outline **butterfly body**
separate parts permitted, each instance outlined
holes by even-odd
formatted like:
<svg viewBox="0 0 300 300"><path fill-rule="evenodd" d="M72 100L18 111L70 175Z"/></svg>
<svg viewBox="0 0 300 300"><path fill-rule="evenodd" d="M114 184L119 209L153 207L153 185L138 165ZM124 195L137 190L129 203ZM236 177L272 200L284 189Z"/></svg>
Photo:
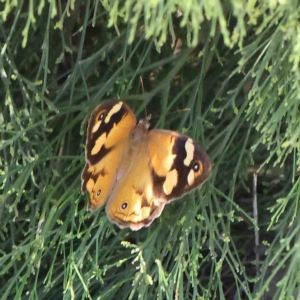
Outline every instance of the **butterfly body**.
<svg viewBox="0 0 300 300"><path fill-rule="evenodd" d="M121 228L128 227L134 230L150 225L154 219L160 215L165 205L173 200L178 198L200 185L207 180L211 172L211 164L208 156L204 150L189 137L173 131L155 129L149 130L150 116L138 122L132 111L127 104L122 101L110 101L99 106L94 110L90 118L87 132L86 153L86 165L82 174L82 192L88 191L90 197L89 208L94 211L106 203L106 212L109 219Z"/></svg>

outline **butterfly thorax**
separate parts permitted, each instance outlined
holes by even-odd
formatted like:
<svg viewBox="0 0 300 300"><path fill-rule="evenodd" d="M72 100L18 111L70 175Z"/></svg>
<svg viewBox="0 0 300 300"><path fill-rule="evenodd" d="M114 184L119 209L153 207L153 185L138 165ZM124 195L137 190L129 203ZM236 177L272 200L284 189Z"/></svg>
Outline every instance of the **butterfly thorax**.
<svg viewBox="0 0 300 300"><path fill-rule="evenodd" d="M131 172L132 169L135 168L135 164L141 161L148 163L149 159L149 155L147 145L149 134L148 127L149 129L149 122L150 118L148 116L146 119L142 119L135 125L130 134L127 141L127 146L123 148L125 149L121 156L120 165L117 171L117 180L119 180ZM140 158L144 156L144 159Z"/></svg>
<svg viewBox="0 0 300 300"><path fill-rule="evenodd" d="M137 125L135 127L132 132L132 136L131 134L132 140L133 142L138 141L140 141L146 138L148 133L148 129L150 125L150 120L151 116L150 114L147 118L143 119L141 119Z"/></svg>

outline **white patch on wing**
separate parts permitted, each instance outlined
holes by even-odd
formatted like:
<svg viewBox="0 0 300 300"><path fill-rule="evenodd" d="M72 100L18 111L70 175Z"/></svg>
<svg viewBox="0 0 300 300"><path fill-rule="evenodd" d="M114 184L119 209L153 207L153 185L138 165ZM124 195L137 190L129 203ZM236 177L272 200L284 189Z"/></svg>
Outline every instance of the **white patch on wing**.
<svg viewBox="0 0 300 300"><path fill-rule="evenodd" d="M103 133L96 141L94 147L92 149L91 154L94 155L98 153L100 151L104 144L107 138L106 137L106 133Z"/></svg>
<svg viewBox="0 0 300 300"><path fill-rule="evenodd" d="M112 116L120 110L123 104L123 102L120 102L118 103L111 108L111 109L108 113L104 121L106 124L109 123L110 120Z"/></svg>
<svg viewBox="0 0 300 300"><path fill-rule="evenodd" d="M189 173L187 179L187 183L188 181L189 186L193 185L193 184L195 181L194 171L192 168Z"/></svg>
<svg viewBox="0 0 300 300"><path fill-rule="evenodd" d="M194 157L194 149L195 149L192 139L189 138L186 142L185 145L186 155L187 153L186 159L185 157L184 164L185 166L189 166Z"/></svg>
<svg viewBox="0 0 300 300"><path fill-rule="evenodd" d="M103 121L98 121L93 127L91 132L94 133L98 130L102 122Z"/></svg>
<svg viewBox="0 0 300 300"><path fill-rule="evenodd" d="M173 189L177 184L178 182L178 173L176 169L173 169L173 170L167 173L165 181L163 185L164 194L169 195L172 193Z"/></svg>

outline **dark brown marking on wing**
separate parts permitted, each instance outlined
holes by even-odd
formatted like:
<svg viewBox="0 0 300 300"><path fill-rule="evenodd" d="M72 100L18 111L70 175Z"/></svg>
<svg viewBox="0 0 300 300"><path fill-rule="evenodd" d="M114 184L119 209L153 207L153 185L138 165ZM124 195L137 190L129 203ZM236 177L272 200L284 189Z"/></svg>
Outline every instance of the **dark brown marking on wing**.
<svg viewBox="0 0 300 300"><path fill-rule="evenodd" d="M99 174L103 177L107 175L109 173L104 169L102 169Z"/></svg>
<svg viewBox="0 0 300 300"><path fill-rule="evenodd" d="M87 182L91 179L95 182L98 180L99 176L99 175L103 177L107 175L108 174L105 169L103 169L98 173L89 172L88 170L90 166L89 166L86 162L85 167L82 173L82 193L86 192L87 190L86 186Z"/></svg>
<svg viewBox="0 0 300 300"><path fill-rule="evenodd" d="M158 206L153 203L152 201L150 209L150 213L149 217L139 222L135 222L138 223L142 223L144 227L145 226L149 226L154 220L156 218L161 214L162 208L160 206L163 204L158 205ZM149 204L148 205L149 207Z"/></svg>
<svg viewBox="0 0 300 300"><path fill-rule="evenodd" d="M175 141L172 151L172 153L176 155L171 170L176 169L178 172L178 179L177 184L173 189L170 195L167 196L167 199L180 197L184 192L185 189L188 184L187 182L187 178L190 170L191 169L183 164L185 163L183 163L185 159L187 154L185 149L186 139L178 138Z"/></svg>
<svg viewBox="0 0 300 300"><path fill-rule="evenodd" d="M182 135L176 139L172 151L176 156L170 170L176 169L178 173L178 180L177 184L173 189L170 195L166 195L163 191L163 185L165 181L166 177L164 176L158 176L153 169L151 170L154 193L155 197L163 199L170 200L176 199L182 196L203 183L207 180L211 172L211 165L209 157L201 146L195 143L194 144L195 148L193 158L189 166L185 166L184 163L187 154L186 153L185 144L189 137ZM194 183L191 185L188 184L188 177L189 173L197 162L201 162L203 166L203 172L196 177Z"/></svg>
<svg viewBox="0 0 300 300"><path fill-rule="evenodd" d="M139 188L133 187L135 191L135 193L139 195L143 195L143 191L138 189Z"/></svg>
<svg viewBox="0 0 300 300"><path fill-rule="evenodd" d="M197 186L205 182L208 178L211 172L211 165L210 160L207 154L201 146L194 142L194 152L193 159L188 167L184 165L184 160L187 154L186 155L185 145L188 137L183 135L175 141L172 151L173 154L176 154L171 170L175 168L178 172L178 183L174 188L171 194L167 196L168 200L174 199L180 197L193 189ZM189 173L197 162L201 162L203 166L203 172L195 178L195 182L191 185L189 185L187 180Z"/></svg>
<svg viewBox="0 0 300 300"><path fill-rule="evenodd" d="M100 126L96 132L92 133L92 129L95 123L96 123L96 119L99 113L99 110L95 110L92 114L90 118L88 129L88 134L89 140L87 137L86 148L87 158L90 164L93 165L97 163L105 157L114 147L106 148L105 145L102 146L99 152L94 155L91 155L91 152L97 140L101 135L105 133L107 138L107 136L113 128L116 125L124 118L128 115L129 112L127 106L123 103L119 111L113 114L110 119L108 123L102 122ZM105 107L103 107L104 113L103 121L105 118L109 112L119 101L113 100L105 104Z"/></svg>
<svg viewBox="0 0 300 300"><path fill-rule="evenodd" d="M81 176L82 180L82 184L81 191L83 193L87 191L86 186L87 183L91 175L90 171L89 173L88 171L89 165L87 164L85 164L85 166Z"/></svg>
<svg viewBox="0 0 300 300"><path fill-rule="evenodd" d="M114 147L108 148L107 148L103 145L98 153L94 155L90 155L88 159L90 164L93 165L97 164L100 161L111 151L112 151Z"/></svg>
<svg viewBox="0 0 300 300"><path fill-rule="evenodd" d="M126 221L119 219L118 220L118 224L125 227L130 227L130 224L143 224L143 226L148 226L160 215L163 208L162 205L164 206L164 204L155 205L153 201L151 204L150 210L150 214L149 217L141 221L133 222L135 221ZM133 212L130 216L135 215ZM148 205L149 207L149 204Z"/></svg>
<svg viewBox="0 0 300 300"><path fill-rule="evenodd" d="M166 196L163 191L163 188L162 188L166 178L165 176L160 176L155 172L153 168L151 168L151 173L153 188L153 193L156 198L166 198Z"/></svg>
<svg viewBox="0 0 300 300"><path fill-rule="evenodd" d="M90 178L95 182L98 180L99 176L99 175L103 177L107 175L108 173L103 169L98 173L94 173L96 174L92 173L90 176Z"/></svg>
<svg viewBox="0 0 300 300"><path fill-rule="evenodd" d="M136 194L140 196L141 196L141 208L145 207L149 207L150 205L150 203L146 197L144 191L139 189L134 186L133 187L134 189Z"/></svg>
<svg viewBox="0 0 300 300"><path fill-rule="evenodd" d="M145 207L149 207L150 203L149 203L147 198L144 196L142 196L141 208Z"/></svg>

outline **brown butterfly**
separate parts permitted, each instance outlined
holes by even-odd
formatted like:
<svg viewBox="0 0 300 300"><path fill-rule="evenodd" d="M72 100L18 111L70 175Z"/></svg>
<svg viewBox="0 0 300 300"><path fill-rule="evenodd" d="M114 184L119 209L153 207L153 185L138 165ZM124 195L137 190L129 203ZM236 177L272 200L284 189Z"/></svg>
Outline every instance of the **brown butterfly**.
<svg viewBox="0 0 300 300"><path fill-rule="evenodd" d="M121 228L129 227L133 230L138 230L145 226L149 226L162 212L165 205L189 192L202 184L209 178L211 171L211 165L209 157L202 147L196 143L188 136L172 131L158 129L148 130L150 117L137 122L135 115L127 104L122 101L112 100L96 107L91 115L87 129L86 150L86 163L82 175L82 192L89 191L89 208L93 211L103 206L107 201L106 212L109 219Z"/></svg>

